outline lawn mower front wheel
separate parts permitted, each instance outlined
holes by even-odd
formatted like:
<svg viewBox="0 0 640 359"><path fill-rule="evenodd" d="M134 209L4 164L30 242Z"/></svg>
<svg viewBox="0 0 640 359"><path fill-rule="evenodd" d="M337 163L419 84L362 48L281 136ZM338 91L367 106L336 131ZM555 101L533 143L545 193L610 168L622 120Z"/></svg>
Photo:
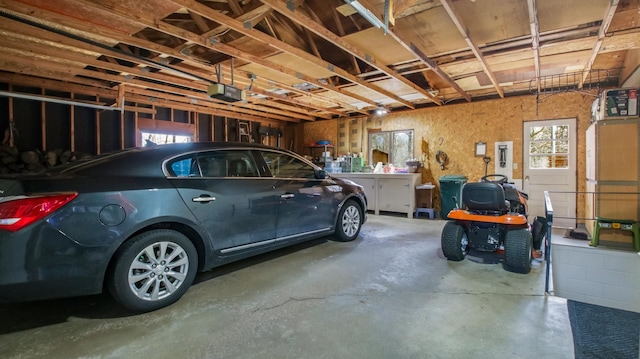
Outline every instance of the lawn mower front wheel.
<svg viewBox="0 0 640 359"><path fill-rule="evenodd" d="M459 261L463 260L468 252L468 238L464 227L454 221L449 221L444 226L441 237L441 245L444 256L449 260L455 261Z"/></svg>

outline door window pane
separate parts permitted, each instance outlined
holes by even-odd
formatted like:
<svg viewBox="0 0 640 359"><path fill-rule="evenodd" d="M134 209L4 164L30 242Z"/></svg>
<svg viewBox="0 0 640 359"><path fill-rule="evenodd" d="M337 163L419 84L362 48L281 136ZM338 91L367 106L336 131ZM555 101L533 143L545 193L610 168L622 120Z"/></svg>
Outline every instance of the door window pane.
<svg viewBox="0 0 640 359"><path fill-rule="evenodd" d="M563 125L561 126L542 126L532 127L530 131L529 163L531 169L568 168L569 142L569 125Z"/></svg>

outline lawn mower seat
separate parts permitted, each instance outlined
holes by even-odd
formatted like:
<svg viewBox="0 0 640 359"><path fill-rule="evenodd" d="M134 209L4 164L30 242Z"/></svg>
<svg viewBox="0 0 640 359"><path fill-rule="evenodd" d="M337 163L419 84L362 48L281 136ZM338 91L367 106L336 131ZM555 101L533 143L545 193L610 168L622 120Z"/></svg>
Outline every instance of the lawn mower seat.
<svg viewBox="0 0 640 359"><path fill-rule="evenodd" d="M463 187L462 196L463 204L469 211L482 212L494 212L497 214L503 214L507 213L510 206L508 201L505 200L505 195L503 187L498 184L490 182L471 182L465 184Z"/></svg>

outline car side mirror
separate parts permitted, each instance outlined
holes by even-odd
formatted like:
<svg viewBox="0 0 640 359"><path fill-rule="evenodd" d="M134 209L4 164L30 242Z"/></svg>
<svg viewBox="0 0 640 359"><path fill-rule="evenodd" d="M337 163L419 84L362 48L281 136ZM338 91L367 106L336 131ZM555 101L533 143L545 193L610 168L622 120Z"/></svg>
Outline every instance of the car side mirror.
<svg viewBox="0 0 640 359"><path fill-rule="evenodd" d="M324 170L323 169L319 169L315 171L315 178L318 179L323 179L328 178L328 173Z"/></svg>

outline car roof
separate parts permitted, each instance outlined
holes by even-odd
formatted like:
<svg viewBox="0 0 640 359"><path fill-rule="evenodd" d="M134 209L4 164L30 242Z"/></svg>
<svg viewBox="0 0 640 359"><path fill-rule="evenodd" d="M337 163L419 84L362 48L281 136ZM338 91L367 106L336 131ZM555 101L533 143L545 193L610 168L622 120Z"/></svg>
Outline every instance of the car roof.
<svg viewBox="0 0 640 359"><path fill-rule="evenodd" d="M291 153L290 151L255 143L227 142L192 142L188 143L169 144L130 148L109 153L88 159L70 163L66 166L48 172L48 176L75 174L73 175L112 176L110 175L133 177L147 176L156 177L164 177L160 164L170 158L183 154L202 151L220 149L258 149L283 151Z"/></svg>

